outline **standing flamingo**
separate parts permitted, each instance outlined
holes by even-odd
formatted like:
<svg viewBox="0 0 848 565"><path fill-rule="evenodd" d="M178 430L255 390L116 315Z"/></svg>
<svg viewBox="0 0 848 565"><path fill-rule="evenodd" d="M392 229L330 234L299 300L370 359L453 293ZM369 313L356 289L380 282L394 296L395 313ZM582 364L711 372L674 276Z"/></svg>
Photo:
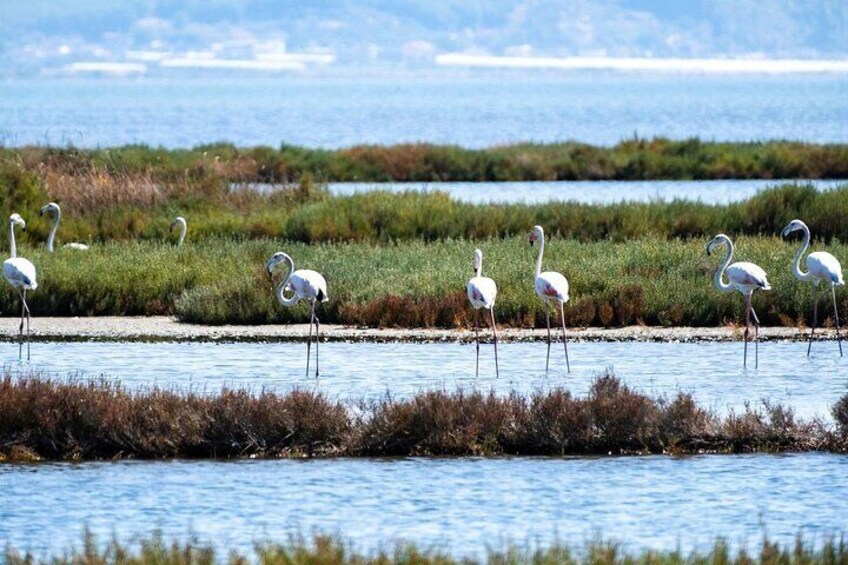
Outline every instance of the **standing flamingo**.
<svg viewBox="0 0 848 565"><path fill-rule="evenodd" d="M177 216L174 220L169 227L169 232L173 232L176 227L179 227L179 238L176 246L181 246L186 238L187 224L185 218L181 216Z"/></svg>
<svg viewBox="0 0 848 565"><path fill-rule="evenodd" d="M809 339L807 355L809 357L814 333L817 325L819 294L818 290L820 282L824 282L830 285L833 299L835 321L840 354L843 357L837 303L834 288L845 284L840 263L832 254L825 252L814 252L809 254L806 259L808 272L802 272L800 264L801 258L810 245L811 234L808 227L802 220L794 219L782 231L783 238L794 231L803 231L803 242L795 257L793 268L794 275L798 280L812 283L814 308L813 321Z"/></svg>
<svg viewBox="0 0 848 565"><path fill-rule="evenodd" d="M56 232L57 232L61 217L61 208L56 202L51 202L40 209L39 215L42 216L46 213L52 214L54 219L52 227L47 240L47 248L50 253L54 252L54 244ZM89 246L88 245L76 242L65 243L64 248L80 250L88 250Z"/></svg>
<svg viewBox="0 0 848 565"><path fill-rule="evenodd" d="M10 246L10 258L4 261L3 266L4 275L9 284L20 292L22 303L21 321L19 331L19 360L22 356L24 319L26 319L27 335L27 359L30 360L30 312L26 300L26 290L37 290L36 269L32 262L24 258L17 258L14 228L21 225L22 230L26 230L26 223L19 214L15 213L10 216L9 238Z"/></svg>
<svg viewBox="0 0 848 565"><path fill-rule="evenodd" d="M728 253L724 262L717 270L714 276L714 284L721 292L730 292L737 290L743 294L746 308L746 316L744 338L744 348L743 367L746 366L750 322L753 315L755 327L755 368L758 367L758 335L760 323L751 303L752 294L755 289L771 290L771 288L764 270L755 264L748 262L736 262L731 264L734 251L734 246L729 237L724 234L718 234L708 243L706 250L709 256L717 246L726 245L728 249ZM730 283L724 283L723 276L726 271Z"/></svg>
<svg viewBox="0 0 848 565"><path fill-rule="evenodd" d="M568 354L564 313L564 303L569 300L569 285L567 279L560 273L551 271L541 272L542 261L545 242L544 231L542 227L538 225L531 230L530 239L531 247L535 241L539 241L539 250L535 270L535 293L544 301L547 324L547 344L546 371L548 371L551 345L551 335L549 305L554 302L559 305L560 315L562 323L563 341L567 370L570 374L570 366Z"/></svg>
<svg viewBox="0 0 848 565"><path fill-rule="evenodd" d="M497 295L497 285L493 279L482 276L482 267L483 253L479 248L474 251L473 268L476 275L468 281L466 289L469 300L475 311L476 364L476 374L479 378L479 355L480 351L479 330L479 309L483 308L489 311L494 341L494 345L496 369L496 378L499 377L497 346L497 336L494 309L495 300Z"/></svg>
<svg viewBox="0 0 848 565"><path fill-rule="evenodd" d="M316 271L303 269L295 271L292 258L284 252L277 252L269 260L266 265L269 276L273 276L273 272L280 263L285 263L288 267L288 272L286 276L276 287L275 292L281 305L288 307L294 306L303 298L311 303L311 316L308 340L306 374L308 378L313 324L316 330L316 366L315 377L319 376L318 344L319 340L319 320L315 313L316 304L328 301L326 281L323 276ZM286 291L294 291L290 299L285 297Z"/></svg>

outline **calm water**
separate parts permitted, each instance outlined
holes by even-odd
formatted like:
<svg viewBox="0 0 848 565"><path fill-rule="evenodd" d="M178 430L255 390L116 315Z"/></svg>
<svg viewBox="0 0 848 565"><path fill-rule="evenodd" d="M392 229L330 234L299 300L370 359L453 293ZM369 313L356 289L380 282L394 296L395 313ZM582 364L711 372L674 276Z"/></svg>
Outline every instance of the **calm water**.
<svg viewBox="0 0 848 565"><path fill-rule="evenodd" d="M84 524L102 538L114 534L126 541L160 528L167 537L185 538L190 533L221 548L251 551L252 542L271 539L284 541L291 532L341 534L363 550L399 539L442 547L462 555L480 554L486 546L498 548L506 542L545 544L556 539L578 545L599 535L624 542L628 548L705 548L719 535L733 543L756 547L764 534L788 544L798 532L813 540L847 530L848 521L843 502L848 489L848 456L805 454L795 455L533 459L448 459L186 462L135 462L68 464L0 465L0 540L43 556L79 544Z"/></svg>
<svg viewBox="0 0 848 565"><path fill-rule="evenodd" d="M746 141L780 138L819 142L848 142L848 75L708 76L675 74L543 73L517 73L421 76L412 73L398 78L246 77L227 79L98 80L86 79L8 81L0 85L0 143L6 145L45 144L88 146L142 143L172 147L194 145L224 140L243 145L290 143L309 146L336 147L365 143L392 143L422 141L477 147L520 141L550 142L574 139L595 144L610 144L637 135Z"/></svg>
<svg viewBox="0 0 848 565"><path fill-rule="evenodd" d="M483 344L479 379L474 377L474 344L367 344L325 343L320 346L322 374L319 380L304 377L306 346L302 343L257 344L143 343L82 343L34 343L32 364L17 365L17 344L0 343L0 352L10 370L28 372L33 369L65 379L69 372L118 380L131 387L158 386L213 392L225 385L286 391L294 387L317 389L343 401L379 397L389 392L399 398L432 388L529 392L564 385L576 393L586 393L595 375L610 368L628 384L650 395L672 395L680 390L693 393L698 402L721 412L744 407L745 401L757 404L765 398L794 407L801 416L829 416L831 404L848 391L848 358L839 358L836 342L816 343L810 360L805 357L806 347L803 343L770 342L760 345L760 370L742 370L742 343L570 343L571 375L566 375L561 343L552 346L552 371L548 377L544 374L545 343L510 343L499 346L501 378L495 379L492 346Z"/></svg>
<svg viewBox="0 0 848 565"><path fill-rule="evenodd" d="M766 188L793 182L814 184L819 190L827 190L848 184L847 180L815 180L807 181L779 180L717 180L712 181L590 181L524 182L489 182L387 183L329 183L329 188L333 193L342 195L379 190L395 192L413 191L438 191L448 193L453 199L473 203L542 203L552 201L570 201L574 202L604 204L626 201L644 202L669 201L677 199L699 201L710 204L723 204L747 199Z"/></svg>

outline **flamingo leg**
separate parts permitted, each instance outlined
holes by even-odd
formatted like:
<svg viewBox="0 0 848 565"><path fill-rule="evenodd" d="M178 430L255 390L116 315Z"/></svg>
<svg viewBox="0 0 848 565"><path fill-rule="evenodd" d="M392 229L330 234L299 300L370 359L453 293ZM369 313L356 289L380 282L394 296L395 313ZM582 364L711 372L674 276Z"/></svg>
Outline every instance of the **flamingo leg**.
<svg viewBox="0 0 848 565"><path fill-rule="evenodd" d="M747 367L747 351L749 335L750 318L751 308L751 294L749 293L745 295L745 303L746 313L745 320L744 343L743 367Z"/></svg>
<svg viewBox="0 0 848 565"><path fill-rule="evenodd" d="M841 358L843 355L841 340L839 321L837 303L835 293L835 285L831 285L834 307L834 312L836 329L838 344Z"/></svg>
<svg viewBox="0 0 848 565"><path fill-rule="evenodd" d="M564 303L560 302L560 310L562 326L563 336L563 340L565 356L567 367L567 372L570 373L570 366L568 352L567 348L566 329L564 315Z"/></svg>
<svg viewBox="0 0 848 565"><path fill-rule="evenodd" d="M817 326L819 294L817 285L813 283L813 298L814 308L812 325L808 343L808 348L807 355L809 358L811 351L811 347L813 340L815 330Z"/></svg>
<svg viewBox="0 0 848 565"><path fill-rule="evenodd" d="M475 377L475 378L479 378L479 355L480 351L479 332L479 310L475 309L475 323L474 327L475 331L476 351Z"/></svg>
<svg viewBox="0 0 848 565"><path fill-rule="evenodd" d="M31 320L31 313L27 303L26 302L26 289L24 289L23 294L23 305L26 312L27 341L27 360L30 361L31 357L31 350L30 352L31 344L31 332L30 328Z"/></svg>
<svg viewBox="0 0 848 565"><path fill-rule="evenodd" d="M311 353L311 349L312 331L314 320L314 303L313 303L311 311L308 340L307 343L307 354L306 375L307 379L309 376L309 365Z"/></svg>
<svg viewBox="0 0 848 565"><path fill-rule="evenodd" d="M549 363L551 343L551 336L550 319L549 306L547 300L545 302L545 309L547 324L547 345L546 368L546 374L548 373L549 367Z"/></svg>
<svg viewBox="0 0 848 565"><path fill-rule="evenodd" d="M495 359L496 367L496 378L499 378L498 353L497 347L498 343L494 310L494 306L490 310L490 314L493 334L494 346Z"/></svg>
<svg viewBox="0 0 848 565"><path fill-rule="evenodd" d="M22 301L21 318L19 330L19 361L22 360L23 332L24 326L24 321L26 309L25 302L25 291L21 288L21 299Z"/></svg>
<svg viewBox="0 0 848 565"><path fill-rule="evenodd" d="M316 336L316 370L315 374L316 378L319 376L319 358L320 326L320 321L316 313L315 315L314 312L315 306L313 302L313 314L315 322Z"/></svg>
<svg viewBox="0 0 848 565"><path fill-rule="evenodd" d="M754 321L755 327L755 368L758 368L758 337L760 325L760 322L756 313L752 305L750 309Z"/></svg>

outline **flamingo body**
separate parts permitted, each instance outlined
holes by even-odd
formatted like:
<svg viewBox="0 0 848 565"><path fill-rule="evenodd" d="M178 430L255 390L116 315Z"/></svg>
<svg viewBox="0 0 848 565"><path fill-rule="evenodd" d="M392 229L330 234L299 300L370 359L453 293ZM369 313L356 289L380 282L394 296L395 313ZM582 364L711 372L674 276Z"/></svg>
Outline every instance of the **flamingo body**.
<svg viewBox="0 0 848 565"><path fill-rule="evenodd" d="M817 279L815 282L817 284L821 281L838 286L845 285L841 266L838 260L831 254L827 252L813 252L807 256L806 261L808 272Z"/></svg>
<svg viewBox="0 0 848 565"><path fill-rule="evenodd" d="M9 284L15 288L20 289L33 290L37 289L36 269L32 262L24 258L15 257L4 260L3 267L4 276Z"/></svg>
<svg viewBox="0 0 848 565"><path fill-rule="evenodd" d="M537 295L543 300L547 302L555 302L561 305L569 301L569 284L567 280L561 273L548 271L540 273L535 279L535 290Z"/></svg>
<svg viewBox="0 0 848 565"><path fill-rule="evenodd" d="M466 288L469 301L475 310L484 309L488 309L493 308L497 294L497 287L495 281L488 277L480 276L476 276L469 280Z"/></svg>
<svg viewBox="0 0 848 565"><path fill-rule="evenodd" d="M314 270L302 269L293 272L288 284L290 288L298 299L316 300L319 302L325 302L329 300L327 293L327 285L323 276Z"/></svg>
<svg viewBox="0 0 848 565"><path fill-rule="evenodd" d="M735 262L727 267L726 272L731 285L737 290L744 294L751 292L756 289L770 290L771 288L764 270L757 265L749 262Z"/></svg>

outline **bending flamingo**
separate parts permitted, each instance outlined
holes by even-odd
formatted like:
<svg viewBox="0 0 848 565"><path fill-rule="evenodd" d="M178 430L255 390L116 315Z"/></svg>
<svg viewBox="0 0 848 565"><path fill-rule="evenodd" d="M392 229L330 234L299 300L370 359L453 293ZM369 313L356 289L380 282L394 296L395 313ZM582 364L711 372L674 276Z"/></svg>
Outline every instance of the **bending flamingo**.
<svg viewBox="0 0 848 565"><path fill-rule="evenodd" d="M16 257L15 226L20 226L22 230L26 230L26 223L19 214L15 213L10 216L9 236L10 248L10 258L4 261L3 266L4 275L9 284L20 292L22 303L21 321L19 331L19 360L22 356L24 320L26 318L27 336L27 359L30 360L30 312L26 300L26 291L37 289L36 268L28 259Z"/></svg>
<svg viewBox="0 0 848 565"><path fill-rule="evenodd" d="M292 258L284 252L277 252L267 261L266 268L269 276L273 276L273 272L280 263L285 263L288 267L288 272L285 278L278 283L275 290L276 295L281 305L288 307L294 306L302 299L307 300L311 305L311 316L308 340L306 374L308 378L313 324L316 330L316 366L315 377L319 376L318 344L319 340L319 320L315 312L316 304L328 301L326 281L323 276L316 271L303 269L295 271ZM286 291L294 291L290 299L285 297Z"/></svg>
<svg viewBox="0 0 848 565"><path fill-rule="evenodd" d="M54 252L54 245L56 232L57 232L61 217L61 208L56 202L51 202L40 209L39 215L42 216L46 213L51 214L54 220L53 225L49 234L47 242L47 248L50 253ZM80 250L88 250L89 246L88 245L76 242L65 243L64 248Z"/></svg>
<svg viewBox="0 0 848 565"><path fill-rule="evenodd" d="M750 322L752 316L755 324L755 367L758 367L758 335L760 323L751 303L752 294L755 289L771 290L771 288L764 270L755 264L748 262L736 262L731 264L734 248L732 241L724 234L719 234L708 243L706 250L708 255L712 253L715 248L722 245L726 245L728 249L727 257L724 262L717 270L714 276L714 284L721 292L729 292L738 291L744 295L746 311L743 366L746 366ZM725 283L722 276L726 271L729 281Z"/></svg>
<svg viewBox="0 0 848 565"><path fill-rule="evenodd" d="M480 352L479 329L479 310L483 308L489 311L491 325L493 333L496 369L496 377L499 377L497 346L497 336L494 309L495 300L497 295L497 285L493 279L482 276L482 265L483 253L479 248L474 251L473 268L476 275L468 281L466 289L469 300L475 311L476 364L475 374L479 377L479 356Z"/></svg>
<svg viewBox="0 0 848 565"><path fill-rule="evenodd" d="M834 288L845 284L840 263L832 254L825 252L813 252L806 257L807 273L801 272L801 258L809 247L811 237L809 228L802 220L794 219L782 230L782 236L786 237L793 231L803 231L803 242L794 259L793 270L794 276L801 281L813 283L813 300L814 306L813 321L809 339L807 355L809 357L814 333L817 325L819 294L818 290L820 282L829 284L832 292L835 320L840 356L843 356L839 323L838 309Z"/></svg>
<svg viewBox="0 0 848 565"><path fill-rule="evenodd" d="M175 228L179 227L179 238L176 246L181 246L186 238L187 224L185 218L181 216L177 216L171 224L170 223L169 232L173 232Z"/></svg>
<svg viewBox="0 0 848 565"><path fill-rule="evenodd" d="M560 316L562 323L563 341L567 370L570 374L570 366L568 354L564 313L564 305L569 299L569 285L567 279L560 273L551 271L541 272L545 240L543 227L536 225L530 233L530 241L531 247L535 241L539 241L539 250L535 270L535 293L544 301L547 324L547 344L546 373L549 367L551 339L549 304L554 303L559 306Z"/></svg>

